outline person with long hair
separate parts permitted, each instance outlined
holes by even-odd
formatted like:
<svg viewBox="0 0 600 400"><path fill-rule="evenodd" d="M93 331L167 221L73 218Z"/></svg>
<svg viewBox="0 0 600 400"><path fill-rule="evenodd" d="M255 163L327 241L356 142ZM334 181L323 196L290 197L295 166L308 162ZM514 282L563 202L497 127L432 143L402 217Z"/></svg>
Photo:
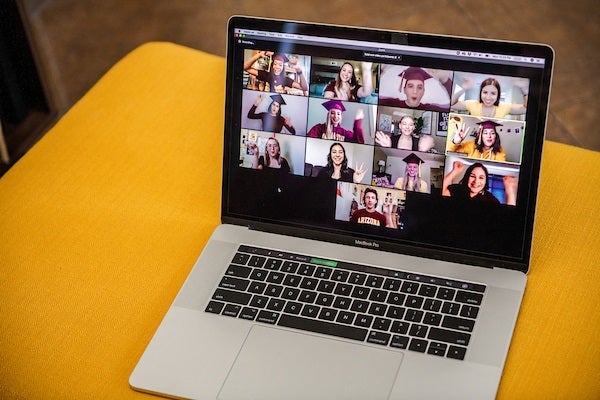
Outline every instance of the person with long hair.
<svg viewBox="0 0 600 400"><path fill-rule="evenodd" d="M459 125L460 117L452 117L452 123L454 123L455 131L454 137L450 141L447 149L450 151L464 153L469 157L497 161L506 161L506 154L501 144L499 133L497 131L497 127L503 125L491 120L487 120L477 123L479 127L474 141L463 142L471 128L465 126L464 122Z"/></svg>
<svg viewBox="0 0 600 400"><path fill-rule="evenodd" d="M296 133L295 129L291 123L290 119L281 115L282 111L281 109L286 103L283 97L279 94L271 95L271 102L268 107L267 112L263 112L257 113L256 110L263 100L265 96L261 92L258 96L248 112L247 117L250 119L260 119L262 122L262 129L263 131L280 133L284 127L286 128L289 133L294 134Z"/></svg>
<svg viewBox="0 0 600 400"><path fill-rule="evenodd" d="M362 78L362 87L358 82L357 78L354 72L354 67L350 62L345 62L341 67L335 79L328 84L324 90L324 97L328 99L336 99L348 101L358 101L362 98L370 96L373 90L372 79L372 63L368 62L361 62Z"/></svg>
<svg viewBox="0 0 600 400"><path fill-rule="evenodd" d="M528 88L518 86L523 95L523 104L517 104L500 102L501 89L500 84L495 78L490 77L482 81L480 85L479 100L467 100L459 101L458 99L468 90L474 87L475 83L471 78L463 78L461 89L452 95L451 111L468 111L470 115L494 118L504 118L507 114L518 115L526 114L527 107Z"/></svg>
<svg viewBox="0 0 600 400"><path fill-rule="evenodd" d="M364 118L364 113L362 109L357 109L352 131L346 129L341 125L343 112L347 110L341 100L329 100L321 104L327 111L326 121L315 125L308 131L307 136L309 137L326 139L340 141L345 141L363 144L364 138L362 126L362 122Z"/></svg>
<svg viewBox="0 0 600 400"><path fill-rule="evenodd" d="M279 141L273 137L269 137L266 142L264 155L259 155L259 150L257 144L252 142L248 144L248 148L252 153L253 156L251 168L262 170L276 170L282 173L289 173L291 169L286 159L281 155L281 151Z"/></svg>
<svg viewBox="0 0 600 400"><path fill-rule="evenodd" d="M364 177L366 171L363 164L360 165L356 164L356 170L349 167L345 149L340 142L336 142L331 145L327 158L327 165L320 170L317 177L322 178L328 178L341 181L348 182L360 183Z"/></svg>
<svg viewBox="0 0 600 400"><path fill-rule="evenodd" d="M429 186L421 177L421 166L424 162L422 159L413 153L412 153L403 159L406 164L404 176L398 178L393 186L397 189L426 193L429 193Z"/></svg>
<svg viewBox="0 0 600 400"><path fill-rule="evenodd" d="M460 161L454 161L450 172L444 176L443 183L442 195L462 200L500 204L500 202L489 190L489 177L487 168L482 163L476 162L465 169L464 164ZM505 203L508 205L516 205L518 179L516 177L507 175L503 177L503 183L505 195ZM464 175L457 184L452 183L464 172Z"/></svg>

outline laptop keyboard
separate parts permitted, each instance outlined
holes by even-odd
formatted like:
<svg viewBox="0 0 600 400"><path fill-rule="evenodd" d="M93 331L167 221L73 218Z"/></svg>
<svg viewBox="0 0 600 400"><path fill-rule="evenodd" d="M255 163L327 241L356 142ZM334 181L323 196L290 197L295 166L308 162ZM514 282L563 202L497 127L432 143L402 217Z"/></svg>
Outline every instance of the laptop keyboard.
<svg viewBox="0 0 600 400"><path fill-rule="evenodd" d="M207 306L205 311L231 317L323 334L444 357L464 360L485 290L484 285L375 267L315 258L309 256L241 245L237 251Z"/></svg>

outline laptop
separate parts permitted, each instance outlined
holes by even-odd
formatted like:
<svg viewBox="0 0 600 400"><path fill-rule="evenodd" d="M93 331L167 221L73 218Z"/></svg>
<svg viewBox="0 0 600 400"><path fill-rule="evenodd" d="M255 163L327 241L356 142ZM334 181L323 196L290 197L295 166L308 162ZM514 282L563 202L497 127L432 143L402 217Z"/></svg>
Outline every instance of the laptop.
<svg viewBox="0 0 600 400"><path fill-rule="evenodd" d="M553 65L553 49L544 45L235 16L228 21L228 33L221 225L216 228L131 375L129 384L136 390L175 398L232 399L380 399L495 398L525 288L530 259L538 184Z"/></svg>

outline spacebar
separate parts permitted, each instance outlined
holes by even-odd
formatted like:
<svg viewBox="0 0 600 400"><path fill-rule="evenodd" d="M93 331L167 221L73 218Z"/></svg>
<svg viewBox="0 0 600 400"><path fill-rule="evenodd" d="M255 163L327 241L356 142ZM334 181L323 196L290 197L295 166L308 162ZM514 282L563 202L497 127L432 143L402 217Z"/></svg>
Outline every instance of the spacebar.
<svg viewBox="0 0 600 400"><path fill-rule="evenodd" d="M326 334L349 339L364 341L368 330L360 328L344 325L337 324L311 319L282 314L277 325L292 328L318 333Z"/></svg>

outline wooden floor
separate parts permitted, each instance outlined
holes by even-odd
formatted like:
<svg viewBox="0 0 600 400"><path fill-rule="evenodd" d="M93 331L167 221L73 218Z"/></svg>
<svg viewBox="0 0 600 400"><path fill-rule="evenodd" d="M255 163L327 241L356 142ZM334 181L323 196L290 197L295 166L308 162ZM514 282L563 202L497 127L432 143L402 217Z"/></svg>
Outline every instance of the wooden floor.
<svg viewBox="0 0 600 400"><path fill-rule="evenodd" d="M170 41L222 56L226 53L225 37L227 21L230 15L241 14L380 28L548 43L555 49L556 57L547 135L547 139L594 150L600 151L600 135L597 130L600 125L600 81L597 76L600 69L600 3L596 0L544 0L529 2L517 0L499 1L475 0L426 0L406 2L383 0L356 1L350 0L255 1L233 0L181 0L159 1L135 0L22 0L44 77L51 87L52 100L58 110L58 117L64 113L118 60L140 44L150 41Z"/></svg>

